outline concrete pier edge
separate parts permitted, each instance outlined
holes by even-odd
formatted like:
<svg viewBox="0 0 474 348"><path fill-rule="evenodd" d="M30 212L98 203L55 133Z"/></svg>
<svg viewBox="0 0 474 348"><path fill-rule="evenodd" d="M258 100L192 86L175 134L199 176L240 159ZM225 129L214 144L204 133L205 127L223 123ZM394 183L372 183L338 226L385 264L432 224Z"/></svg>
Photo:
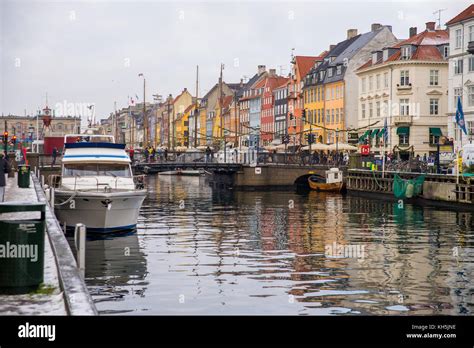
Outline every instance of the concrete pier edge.
<svg viewBox="0 0 474 348"><path fill-rule="evenodd" d="M55 256L55 260L59 274L60 285L62 289L67 311L69 315L98 315L97 310L89 293L85 283L77 268L76 261L71 250L64 234L47 200L39 181L34 174L31 174L31 179L33 183L39 202L46 203L46 215L47 233Z"/></svg>

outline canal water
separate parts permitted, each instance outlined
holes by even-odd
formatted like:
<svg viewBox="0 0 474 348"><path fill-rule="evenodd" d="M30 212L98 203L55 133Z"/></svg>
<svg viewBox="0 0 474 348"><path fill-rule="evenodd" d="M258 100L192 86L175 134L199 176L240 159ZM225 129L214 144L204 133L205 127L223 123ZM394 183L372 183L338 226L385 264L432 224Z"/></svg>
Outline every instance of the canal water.
<svg viewBox="0 0 474 348"><path fill-rule="evenodd" d="M472 213L451 211L437 208L406 205L402 207L392 202L334 194L261 191L239 192L212 189L201 177L149 176L147 180L149 194L143 206L136 233L106 239L88 240L87 247L86 281L100 313L141 315L158 314L272 314L307 315L391 315L474 314L474 239Z"/></svg>

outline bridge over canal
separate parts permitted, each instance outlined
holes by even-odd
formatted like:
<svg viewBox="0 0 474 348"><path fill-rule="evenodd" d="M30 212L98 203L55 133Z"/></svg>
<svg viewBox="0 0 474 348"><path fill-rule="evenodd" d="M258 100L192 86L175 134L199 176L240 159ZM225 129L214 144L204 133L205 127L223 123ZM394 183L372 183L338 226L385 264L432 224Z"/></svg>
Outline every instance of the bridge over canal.
<svg viewBox="0 0 474 348"><path fill-rule="evenodd" d="M331 166L323 165L305 165L283 164L269 164L253 165L234 163L173 162L156 162L154 163L138 163L133 166L135 172L151 174L168 171L183 170L202 170L203 173L212 174L215 181L225 182L227 185L242 189L249 189L275 187L285 187L289 188L299 184L306 184L309 176L313 174L323 175ZM340 169L345 171L346 167L340 167Z"/></svg>

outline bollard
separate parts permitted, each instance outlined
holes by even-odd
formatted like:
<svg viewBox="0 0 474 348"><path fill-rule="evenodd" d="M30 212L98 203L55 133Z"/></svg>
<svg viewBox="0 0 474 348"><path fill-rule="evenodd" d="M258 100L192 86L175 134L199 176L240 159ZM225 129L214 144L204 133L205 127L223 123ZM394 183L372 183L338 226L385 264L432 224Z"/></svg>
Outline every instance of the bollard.
<svg viewBox="0 0 474 348"><path fill-rule="evenodd" d="M86 237L86 227L83 223L78 223L75 227L74 237L77 254L76 258L78 267L83 278L84 278L85 274L85 259Z"/></svg>
<svg viewBox="0 0 474 348"><path fill-rule="evenodd" d="M50 204L52 212L54 212L55 196L55 192L54 187L50 187Z"/></svg>

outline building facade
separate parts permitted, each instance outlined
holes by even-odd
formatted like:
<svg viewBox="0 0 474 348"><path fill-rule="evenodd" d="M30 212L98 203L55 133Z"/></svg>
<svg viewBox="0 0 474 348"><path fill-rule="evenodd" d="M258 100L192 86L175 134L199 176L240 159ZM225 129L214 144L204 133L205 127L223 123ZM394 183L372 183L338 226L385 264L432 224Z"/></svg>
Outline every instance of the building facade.
<svg viewBox="0 0 474 348"><path fill-rule="evenodd" d="M447 134L447 120L446 116L447 108L448 68L447 54L449 46L448 31L435 29L435 22L428 22L424 31L418 34L416 28L410 28L410 38L390 47L386 47L382 50L373 51L372 58L356 71L359 77L359 113L358 124L360 141L371 145L374 151L399 153L402 158L408 158L410 153L422 156L432 154L437 150L437 144L440 136ZM385 122L387 126L388 138L384 136ZM383 139L387 139L387 143L383 143Z"/></svg>
<svg viewBox="0 0 474 348"><path fill-rule="evenodd" d="M461 149L462 145L472 142L472 135L474 132L474 5L473 4L446 23L449 33L449 76L448 99L448 134L450 138L453 138L456 149ZM455 116L459 96L461 100L464 113L467 135L464 134L456 123Z"/></svg>

